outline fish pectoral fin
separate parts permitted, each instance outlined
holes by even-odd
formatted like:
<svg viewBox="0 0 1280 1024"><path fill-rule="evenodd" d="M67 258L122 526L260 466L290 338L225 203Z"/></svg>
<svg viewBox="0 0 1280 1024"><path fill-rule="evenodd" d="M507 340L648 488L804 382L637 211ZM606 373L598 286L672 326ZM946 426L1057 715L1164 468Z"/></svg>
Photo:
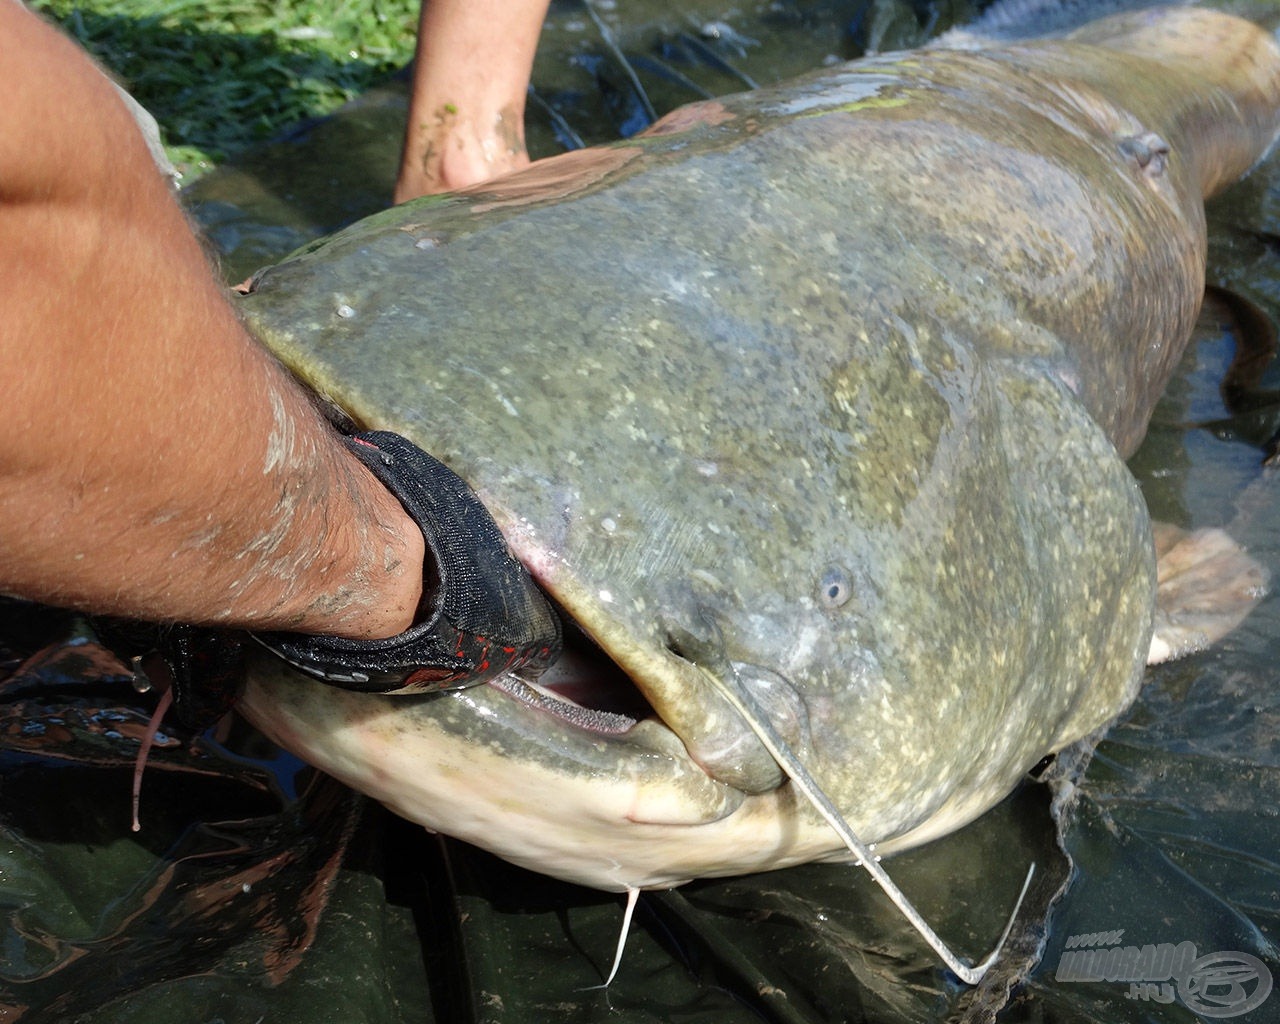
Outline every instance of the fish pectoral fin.
<svg viewBox="0 0 1280 1024"><path fill-rule="evenodd" d="M1154 523L1153 528L1156 540L1158 580L1155 625L1147 664L1156 664L1201 651L1234 630L1268 591L1268 572L1222 529L1209 528L1188 532L1170 524Z"/></svg>

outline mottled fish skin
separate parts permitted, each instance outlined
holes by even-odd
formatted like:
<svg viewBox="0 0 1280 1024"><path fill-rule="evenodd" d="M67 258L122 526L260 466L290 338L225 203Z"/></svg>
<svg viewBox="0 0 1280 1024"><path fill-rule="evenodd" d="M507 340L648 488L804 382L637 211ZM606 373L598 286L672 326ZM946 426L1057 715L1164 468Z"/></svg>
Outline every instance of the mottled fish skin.
<svg viewBox="0 0 1280 1024"><path fill-rule="evenodd" d="M1189 336L1204 287L1204 197L1246 172L1269 148L1278 126L1280 55L1267 34L1225 14L1178 8L1106 19L1071 38L976 51L928 50L864 60L783 87L685 108L630 142L566 155L461 196L399 207L354 226L264 274L244 307L252 325L284 359L364 423L404 432L475 486L518 553L569 614L631 675L682 743L651 722L622 737L597 735L484 688L432 701L355 697L258 667L245 702L248 716L287 746L414 819L551 874L607 889L661 885L836 855L838 841L794 793L707 682L708 672L735 676L763 698L795 749L862 838L892 851L951 831L997 802L1040 757L1104 725L1135 696L1148 646L1155 586L1149 515L1125 465Z"/></svg>

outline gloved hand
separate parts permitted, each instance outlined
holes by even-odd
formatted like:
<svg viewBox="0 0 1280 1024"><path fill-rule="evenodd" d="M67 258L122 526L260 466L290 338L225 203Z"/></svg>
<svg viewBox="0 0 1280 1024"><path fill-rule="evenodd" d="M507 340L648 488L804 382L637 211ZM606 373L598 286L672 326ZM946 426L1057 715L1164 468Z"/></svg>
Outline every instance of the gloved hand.
<svg viewBox="0 0 1280 1024"><path fill-rule="evenodd" d="M424 533L428 555L423 586L428 614L404 633L388 639L360 641L335 637L286 633L251 634L262 645L294 667L326 683L364 692L390 693L423 692L476 685L517 667L535 675L558 655L561 639L558 617L523 567L512 555L487 510L459 476L403 438L387 431L347 437L350 447L397 498ZM232 707L243 683L243 646L249 633L180 625L159 625L103 618L94 621L103 642L140 672L145 655L159 655L169 667L177 713L188 726L199 729L212 724Z"/></svg>
<svg viewBox="0 0 1280 1024"><path fill-rule="evenodd" d="M429 610L422 620L398 636L377 641L283 633L254 634L257 641L294 667L326 683L364 692L391 693L423 692L475 685L519 667L536 674L556 657L561 643L560 625L553 609L521 564L511 554L496 524L470 488L452 471L398 434L374 431L346 438L352 450L395 496L423 531L428 554L423 590Z"/></svg>

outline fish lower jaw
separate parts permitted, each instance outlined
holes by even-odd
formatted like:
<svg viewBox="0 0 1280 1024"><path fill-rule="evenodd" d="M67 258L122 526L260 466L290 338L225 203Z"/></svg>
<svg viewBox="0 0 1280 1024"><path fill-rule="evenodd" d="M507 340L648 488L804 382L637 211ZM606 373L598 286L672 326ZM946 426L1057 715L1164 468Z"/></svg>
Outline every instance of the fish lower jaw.
<svg viewBox="0 0 1280 1024"><path fill-rule="evenodd" d="M798 805L789 787L750 797L712 779L688 757L678 739L656 720L639 721L625 737L593 737L485 687L430 701L350 693L275 671L251 677L239 710L270 739L413 822L476 845L518 865L574 883L609 891L670 888L694 877L742 874L812 860L828 853L836 840L824 824L796 814ZM492 742L484 727L457 733L447 719L465 711L467 718L517 721L502 742Z"/></svg>

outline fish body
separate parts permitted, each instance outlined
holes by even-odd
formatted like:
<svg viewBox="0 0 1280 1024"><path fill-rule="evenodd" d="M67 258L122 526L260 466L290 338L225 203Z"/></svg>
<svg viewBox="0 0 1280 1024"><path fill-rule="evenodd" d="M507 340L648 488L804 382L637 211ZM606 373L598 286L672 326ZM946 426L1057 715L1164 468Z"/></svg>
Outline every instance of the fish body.
<svg viewBox="0 0 1280 1024"><path fill-rule="evenodd" d="M1204 197L1244 174L1268 149L1280 125L1280 53L1265 32L1227 15L1182 8L1108 18L1067 38L973 50L925 50L861 60L784 86L681 108L640 138L565 155L461 195L399 207L352 226L261 275L244 307L252 327L296 370L365 425L400 431L456 470L482 497L516 553L589 641L584 667L533 691L516 682L425 698L354 695L299 678L265 657L256 664L242 708L282 744L412 819L549 874L605 889L658 886L842 855L842 847L718 693L723 684L747 688L863 839L890 853L952 831L994 804L1043 756L1105 725L1135 696L1150 643L1156 582L1149 515L1126 465L1194 326L1204 284ZM591 685L621 671L655 712L633 719L575 709L545 695L572 687L577 703L600 706Z"/></svg>

